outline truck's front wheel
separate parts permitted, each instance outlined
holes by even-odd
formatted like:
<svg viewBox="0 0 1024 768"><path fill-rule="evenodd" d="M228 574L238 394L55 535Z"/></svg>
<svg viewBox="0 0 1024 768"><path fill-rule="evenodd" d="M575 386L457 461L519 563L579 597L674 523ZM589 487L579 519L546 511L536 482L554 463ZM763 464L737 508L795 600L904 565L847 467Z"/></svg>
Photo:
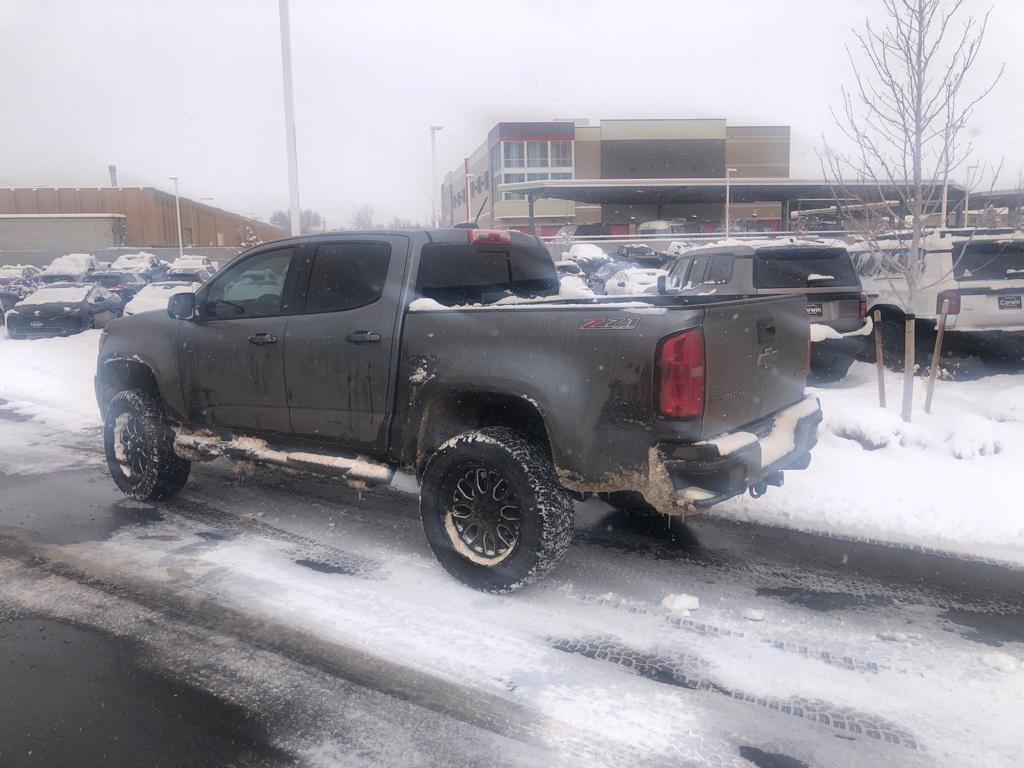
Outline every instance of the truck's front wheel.
<svg viewBox="0 0 1024 768"><path fill-rule="evenodd" d="M158 402L141 390L126 390L118 393L112 398L106 410L104 428L104 443L108 468L115 483L122 492L136 499L151 500L172 497L186 484L190 470L190 462L177 456L173 449L173 431L165 424Z"/></svg>
<svg viewBox="0 0 1024 768"><path fill-rule="evenodd" d="M442 566L455 578L472 587L491 592L510 592L546 575L560 562L572 538L574 510L572 500L557 480L552 461L542 449L516 431L502 427L491 427L461 434L445 443L430 457L423 474L420 499L421 516L428 543Z"/></svg>

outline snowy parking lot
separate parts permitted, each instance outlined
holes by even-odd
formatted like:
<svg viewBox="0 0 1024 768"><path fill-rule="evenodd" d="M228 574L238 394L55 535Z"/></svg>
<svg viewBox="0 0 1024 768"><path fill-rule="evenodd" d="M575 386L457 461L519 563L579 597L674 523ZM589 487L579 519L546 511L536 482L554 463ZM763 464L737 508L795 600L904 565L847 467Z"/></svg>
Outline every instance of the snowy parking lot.
<svg viewBox="0 0 1024 768"><path fill-rule="evenodd" d="M939 382L933 414L904 425L892 411L879 411L873 368L858 363L844 381L816 390L825 412L812 465L761 499L736 499L683 527L627 518L594 499L578 504L575 543L554 577L512 596L474 593L450 579L432 557L420 531L412 478L363 495L333 482L257 469L243 477L222 461L196 466L184 493L169 503L139 503L121 496L106 475L92 385L98 331L68 338L0 344L0 618L44 617L135 643L146 670L239 708L263 736L268 748L249 764L820 765L1010 765L1019 758L1019 713L1024 705L1024 516L1008 491L1024 454L1024 376L995 376L969 382ZM19 749L39 749L27 728L0 740L0 764L18 764ZM889 403L897 402L902 379L889 373Z"/></svg>

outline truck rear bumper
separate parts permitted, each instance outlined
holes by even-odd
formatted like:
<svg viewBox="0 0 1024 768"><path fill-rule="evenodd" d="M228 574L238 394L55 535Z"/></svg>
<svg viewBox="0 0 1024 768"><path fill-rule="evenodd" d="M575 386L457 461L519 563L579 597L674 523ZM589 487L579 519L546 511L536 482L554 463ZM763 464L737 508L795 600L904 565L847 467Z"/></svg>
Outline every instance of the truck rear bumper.
<svg viewBox="0 0 1024 768"><path fill-rule="evenodd" d="M652 499L647 500L660 509L668 500L674 509L660 511L679 514L703 509L740 494L753 486L763 490L765 484L781 485L781 471L788 469L804 469L810 464L810 451L816 443L817 427L823 417L817 397L807 396L801 401L749 426L748 430L719 436L715 439L687 445L660 443L656 448L655 464L659 465L660 483L670 482L671 488L655 494L663 503L659 505Z"/></svg>

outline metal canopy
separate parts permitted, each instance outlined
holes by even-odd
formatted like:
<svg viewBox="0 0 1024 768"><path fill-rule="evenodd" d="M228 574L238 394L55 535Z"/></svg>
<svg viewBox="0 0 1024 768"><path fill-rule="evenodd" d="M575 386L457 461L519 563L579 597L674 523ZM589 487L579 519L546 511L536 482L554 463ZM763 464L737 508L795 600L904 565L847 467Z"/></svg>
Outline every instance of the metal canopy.
<svg viewBox="0 0 1024 768"><path fill-rule="evenodd" d="M547 180L500 184L498 191L523 194L532 199L554 198L582 203L634 205L649 204L725 203L726 180L721 178L675 178L671 179L591 179ZM816 180L745 178L729 180L730 201L734 203L768 202L811 203L815 207L825 207L834 204L834 186L824 180ZM863 199L898 199L897 188L891 185L879 185L869 182L846 182L847 191L859 190ZM962 199L966 191L960 184L949 183L948 199L951 203ZM942 185L936 186L936 199L941 199Z"/></svg>

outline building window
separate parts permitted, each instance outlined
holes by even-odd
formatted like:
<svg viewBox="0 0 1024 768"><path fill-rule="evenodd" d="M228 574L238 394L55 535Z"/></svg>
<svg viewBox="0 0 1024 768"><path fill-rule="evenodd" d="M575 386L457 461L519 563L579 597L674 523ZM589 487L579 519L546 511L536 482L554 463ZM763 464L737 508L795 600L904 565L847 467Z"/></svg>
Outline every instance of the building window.
<svg viewBox="0 0 1024 768"><path fill-rule="evenodd" d="M550 174L550 178L553 180L565 180L570 179L574 176L569 172L555 172Z"/></svg>
<svg viewBox="0 0 1024 768"><path fill-rule="evenodd" d="M550 175L546 173L531 173L527 175L527 181L548 180Z"/></svg>
<svg viewBox="0 0 1024 768"><path fill-rule="evenodd" d="M527 167L548 167L548 141L530 141L526 143L527 163Z"/></svg>
<svg viewBox="0 0 1024 768"><path fill-rule="evenodd" d="M503 142L504 162L504 167L520 168L525 166L524 146L523 142L507 142Z"/></svg>
<svg viewBox="0 0 1024 768"><path fill-rule="evenodd" d="M550 147L550 155L551 153L550 164L551 167L572 167L573 163L572 158L572 141L552 141Z"/></svg>
<svg viewBox="0 0 1024 768"><path fill-rule="evenodd" d="M503 183L513 183L522 182L526 180L525 174L520 173L512 174L505 173L503 177ZM507 192L503 193L503 200L520 200L525 199L523 194L518 193Z"/></svg>

